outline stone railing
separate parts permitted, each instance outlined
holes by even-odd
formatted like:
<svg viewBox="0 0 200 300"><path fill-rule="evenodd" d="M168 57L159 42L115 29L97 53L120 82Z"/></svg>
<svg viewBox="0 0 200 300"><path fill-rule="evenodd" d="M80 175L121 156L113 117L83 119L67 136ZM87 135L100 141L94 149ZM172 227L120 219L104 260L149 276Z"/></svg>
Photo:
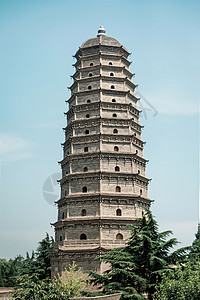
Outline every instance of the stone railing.
<svg viewBox="0 0 200 300"><path fill-rule="evenodd" d="M12 293L12 288L8 287L0 287L0 300L7 300L11 299L10 297L11 291Z"/></svg>
<svg viewBox="0 0 200 300"><path fill-rule="evenodd" d="M82 297L74 298L70 298L70 300L118 300L120 299L122 294L121 293L117 293L117 294L106 295L104 296L88 297Z"/></svg>

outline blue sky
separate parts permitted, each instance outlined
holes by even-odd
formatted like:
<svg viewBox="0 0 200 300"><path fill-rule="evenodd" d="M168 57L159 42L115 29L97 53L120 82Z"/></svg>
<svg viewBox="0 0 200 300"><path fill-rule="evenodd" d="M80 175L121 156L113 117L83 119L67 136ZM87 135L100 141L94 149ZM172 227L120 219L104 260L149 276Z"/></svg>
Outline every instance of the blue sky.
<svg viewBox="0 0 200 300"><path fill-rule="evenodd" d="M64 140L64 134L62 130L66 123L63 113L67 109L65 102L70 96L67 86L71 86L72 80L70 76L74 71L72 64L76 61L72 56L86 39L96 36L99 26L103 24L109 36L116 38L131 52L131 71L136 74L134 81L139 85L137 91L143 97L142 103L146 114L141 114L141 123L145 126L142 139L146 141L145 156L149 161L147 168L147 176L153 179L149 188L149 196L155 201L151 208L160 225L160 230L172 229L182 246L190 244L197 229L198 215L198 189L199 117L198 113L199 95L199 55L200 51L199 30L199 1L136 1L132 0L88 1L47 0L23 1L1 0L0 5L0 33L1 44L0 67L1 131L0 135L2 164L1 171L0 233L0 258L10 258L36 248L38 241L44 237L46 232L53 233L50 223L57 219L57 209L45 200L42 193L44 181L50 176L60 172L57 162L62 159L62 149L60 145ZM55 186L55 194L60 190ZM158 113L154 117L154 108Z"/></svg>

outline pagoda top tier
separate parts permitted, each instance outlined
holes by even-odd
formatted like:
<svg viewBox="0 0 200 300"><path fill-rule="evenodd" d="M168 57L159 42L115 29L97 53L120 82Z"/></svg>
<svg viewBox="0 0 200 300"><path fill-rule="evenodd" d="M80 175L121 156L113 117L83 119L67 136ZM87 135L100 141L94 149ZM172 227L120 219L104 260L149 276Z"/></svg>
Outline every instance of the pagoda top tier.
<svg viewBox="0 0 200 300"><path fill-rule="evenodd" d="M93 38L91 38L87 40L82 44L80 48L83 49L85 48L99 46L99 45L115 47L119 47L123 48L126 52L130 54L126 48L118 41L115 39L111 37L106 36L106 31L102 25L101 25L98 31L97 37Z"/></svg>

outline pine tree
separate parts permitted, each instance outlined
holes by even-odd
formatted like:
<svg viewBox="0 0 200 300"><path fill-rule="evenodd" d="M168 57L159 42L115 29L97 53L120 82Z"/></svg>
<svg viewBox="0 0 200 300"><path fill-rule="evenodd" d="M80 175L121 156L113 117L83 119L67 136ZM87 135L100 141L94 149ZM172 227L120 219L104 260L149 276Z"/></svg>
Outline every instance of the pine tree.
<svg viewBox="0 0 200 300"><path fill-rule="evenodd" d="M52 237L51 236L50 238L48 233L46 233L46 237L39 242L39 245L36 252L36 262L35 266L36 270L35 271L39 277L41 279L51 278L51 272L50 255L50 251L53 247L53 244L54 242Z"/></svg>
<svg viewBox="0 0 200 300"><path fill-rule="evenodd" d="M188 258L191 262L191 260L194 261L198 259L200 260L200 224L198 224L198 230L195 236L196 237L190 248L190 252L189 253Z"/></svg>
<svg viewBox="0 0 200 300"><path fill-rule="evenodd" d="M169 252L172 247L177 244L177 240L174 238L166 240L172 233L171 231L167 231L160 233L158 231L158 225L149 210L147 210L137 226L129 225L131 231L131 235L124 248L113 249L101 257L101 260L106 263L110 264L110 268L102 276L94 272L89 273L92 278L91 282L94 284L98 284L102 288L104 293L111 292L123 292L123 299L145 299L144 296L147 295L150 300L155 290L156 284L160 282L163 272L172 272L169 266L170 256Z"/></svg>

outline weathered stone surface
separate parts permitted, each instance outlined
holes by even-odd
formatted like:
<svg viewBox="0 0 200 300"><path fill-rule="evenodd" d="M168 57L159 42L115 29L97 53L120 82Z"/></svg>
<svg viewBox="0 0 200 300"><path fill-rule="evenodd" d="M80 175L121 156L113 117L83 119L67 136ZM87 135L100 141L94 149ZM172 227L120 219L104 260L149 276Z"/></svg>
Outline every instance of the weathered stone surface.
<svg viewBox="0 0 200 300"><path fill-rule="evenodd" d="M144 209L150 207L151 201L148 197L148 180L145 175L146 161L143 157L143 149L144 145L141 135L141 126L139 122L139 111L137 107L137 99L134 93L136 85L131 81L133 76L129 69L130 64L128 60L129 52L116 40L100 33L97 38L89 39L81 46L75 55L76 61L75 66L76 70L73 76L74 81L70 88L71 96L68 101L70 110L66 113L67 119L67 125L65 129L65 140L63 144L64 157L61 162L62 176L60 183L61 187L61 197L58 203L58 220L54 223L55 229L55 248L51 255L52 276L63 272L73 261L84 270L102 272L107 268L105 264L101 264L95 257L115 247L123 246L130 233L127 224L136 224Z"/></svg>

